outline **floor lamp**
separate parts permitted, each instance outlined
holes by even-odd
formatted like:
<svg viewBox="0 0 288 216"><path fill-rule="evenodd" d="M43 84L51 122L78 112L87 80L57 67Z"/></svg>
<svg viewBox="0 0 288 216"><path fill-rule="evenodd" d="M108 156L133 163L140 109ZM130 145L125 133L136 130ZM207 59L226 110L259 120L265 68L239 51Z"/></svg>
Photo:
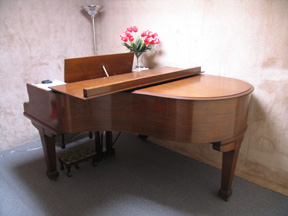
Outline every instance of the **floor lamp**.
<svg viewBox="0 0 288 216"><path fill-rule="evenodd" d="M94 50L94 55L98 54L97 53L96 42L95 25L95 17L98 13L103 7L104 6L96 5L85 5L87 6L82 6L82 9L86 11L91 17L92 21L93 36Z"/></svg>

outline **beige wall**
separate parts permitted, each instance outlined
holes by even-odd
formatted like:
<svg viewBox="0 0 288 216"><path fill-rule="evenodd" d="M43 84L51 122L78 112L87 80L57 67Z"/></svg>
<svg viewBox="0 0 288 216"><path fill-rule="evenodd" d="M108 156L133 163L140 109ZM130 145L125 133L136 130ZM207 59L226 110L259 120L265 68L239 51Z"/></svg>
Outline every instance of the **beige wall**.
<svg viewBox="0 0 288 216"><path fill-rule="evenodd" d="M149 29L158 33L162 42L155 50L154 56L146 55L145 62L147 66L151 67L168 65L182 67L201 66L207 74L213 74L242 79L250 83L255 87L248 120L248 130L241 148L236 173L239 176L284 194L288 195L288 101L288 1L284 0L182 0L103 0L104 9L97 19L97 38L100 54L116 53L126 51L121 44L119 35L128 25L136 25L142 30ZM0 30L1 116L0 126L1 130L0 145L2 150L38 139L37 132L23 115L23 102L28 100L25 86L26 82L39 82L44 79L63 79L63 59L67 58L92 55L92 50L91 22L80 12L80 6L90 3L89 1L71 0L51 1L27 0L24 5L21 0L0 0ZM155 140L156 142L217 167L221 165L221 154L215 151L208 145L193 145Z"/></svg>
<svg viewBox="0 0 288 216"><path fill-rule="evenodd" d="M79 0L28 0L24 1L20 0L0 0L0 88L1 93L0 110L0 150L3 150L39 139L38 133L27 118L23 117L23 103L28 101L28 97L26 87L26 82L35 83L39 83L45 79L56 79L63 80L64 59L83 56L93 55L93 44L91 20L90 17L83 15L81 11L81 6L89 3L91 1Z"/></svg>

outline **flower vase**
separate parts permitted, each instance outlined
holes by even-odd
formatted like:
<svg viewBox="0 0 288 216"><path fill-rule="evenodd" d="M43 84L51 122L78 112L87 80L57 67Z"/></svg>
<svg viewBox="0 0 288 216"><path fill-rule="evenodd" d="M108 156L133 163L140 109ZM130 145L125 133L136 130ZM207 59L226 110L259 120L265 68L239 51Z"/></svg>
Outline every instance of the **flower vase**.
<svg viewBox="0 0 288 216"><path fill-rule="evenodd" d="M142 63L141 58L143 53L141 53L137 55L135 53L136 58L137 62L136 60L136 65L133 71L138 71L147 70L149 69L142 65Z"/></svg>

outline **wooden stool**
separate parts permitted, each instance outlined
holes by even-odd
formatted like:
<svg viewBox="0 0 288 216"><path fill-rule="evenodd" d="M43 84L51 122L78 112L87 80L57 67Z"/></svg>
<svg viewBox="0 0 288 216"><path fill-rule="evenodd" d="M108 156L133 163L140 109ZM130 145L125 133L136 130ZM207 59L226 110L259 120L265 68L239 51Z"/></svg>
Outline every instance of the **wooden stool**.
<svg viewBox="0 0 288 216"><path fill-rule="evenodd" d="M58 159L61 165L61 170L64 170L64 164L67 170L67 176L69 177L73 176L71 174L71 166L75 165L75 166L78 170L79 168L78 162L79 163L83 161L88 160L91 158L92 158L92 165L95 166L97 165L96 160L96 154L95 149L91 146L86 146L77 148L67 150L59 155Z"/></svg>

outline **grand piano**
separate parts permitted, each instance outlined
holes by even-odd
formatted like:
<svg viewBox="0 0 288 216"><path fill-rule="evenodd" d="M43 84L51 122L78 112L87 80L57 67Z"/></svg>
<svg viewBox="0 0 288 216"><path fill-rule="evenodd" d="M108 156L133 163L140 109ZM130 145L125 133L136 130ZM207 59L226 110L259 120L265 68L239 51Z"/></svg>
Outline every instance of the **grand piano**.
<svg viewBox="0 0 288 216"><path fill-rule="evenodd" d="M55 136L63 134L95 131L96 142L102 142L99 138L99 131L107 131L107 152L112 151L113 147L111 141L111 131L124 131L171 141L183 142L189 145L194 143L211 144L213 149L222 152L222 163L221 186L218 192L219 196L227 201L232 192L231 187L239 151L247 126L247 118L251 94L254 88L249 83L235 79L201 73L201 67L184 69L172 67L163 67L137 72L132 72L133 58L133 53L122 53L117 54L68 59L64 63L64 78L66 84L54 86L49 90L41 88L33 84L26 84L29 97L29 102L24 103L24 114L39 131L47 167L47 176L51 179L55 179L59 176L56 160ZM99 144L95 151L98 156L104 152Z"/></svg>

